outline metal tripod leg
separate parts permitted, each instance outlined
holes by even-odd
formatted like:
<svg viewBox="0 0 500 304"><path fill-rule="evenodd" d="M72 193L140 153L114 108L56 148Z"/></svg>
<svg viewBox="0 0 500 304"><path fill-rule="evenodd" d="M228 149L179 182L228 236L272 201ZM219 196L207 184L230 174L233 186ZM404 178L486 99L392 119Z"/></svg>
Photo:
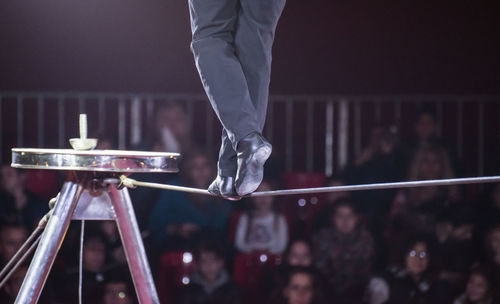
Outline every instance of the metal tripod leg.
<svg viewBox="0 0 500 304"><path fill-rule="evenodd" d="M72 215L77 204L83 188L80 184L67 181L63 186L54 208L53 213L49 219L27 273L14 304L35 304L38 300L56 256L70 223Z"/></svg>
<svg viewBox="0 0 500 304"><path fill-rule="evenodd" d="M142 240L133 208L127 188L118 191L115 187L111 187L109 194L116 214L116 221L120 234L135 288L140 304L160 304L159 300L150 269Z"/></svg>

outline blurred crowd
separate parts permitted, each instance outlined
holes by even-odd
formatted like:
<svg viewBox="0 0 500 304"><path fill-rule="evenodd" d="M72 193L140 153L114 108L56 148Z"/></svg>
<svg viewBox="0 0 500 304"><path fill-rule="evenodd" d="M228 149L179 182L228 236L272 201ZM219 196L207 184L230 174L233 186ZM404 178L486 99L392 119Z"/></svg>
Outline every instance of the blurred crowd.
<svg viewBox="0 0 500 304"><path fill-rule="evenodd" d="M338 192L321 195L249 198L234 202L208 196L143 188L130 191L160 298L162 303L197 304L229 304L286 303L290 304L345 303L418 303L489 304L500 303L500 184L416 188L354 192ZM316 172L278 172L267 169L266 176L258 191L291 187L333 186L376 182L407 181L451 178L463 175L462 165L453 146L437 135L437 118L431 106L423 106L415 116L413 137L399 138L397 131L388 126L374 126L367 144L348 166L330 178ZM0 265L6 264L48 210L48 199L57 192L64 178L53 172L21 171L4 164L1 169L0 208ZM137 303L135 293L116 225L112 221L87 222L83 250L83 303ZM215 156L196 146L185 111L181 105L169 104L156 112L155 131L136 149L157 151L180 152L183 156L179 174L141 174L138 179L206 189L216 175ZM79 224L75 222L70 228L41 297L41 303L77 303L78 288ZM27 264L20 267L0 293L0 303L13 303L27 269ZM114 148L112 136L101 135L100 148Z"/></svg>

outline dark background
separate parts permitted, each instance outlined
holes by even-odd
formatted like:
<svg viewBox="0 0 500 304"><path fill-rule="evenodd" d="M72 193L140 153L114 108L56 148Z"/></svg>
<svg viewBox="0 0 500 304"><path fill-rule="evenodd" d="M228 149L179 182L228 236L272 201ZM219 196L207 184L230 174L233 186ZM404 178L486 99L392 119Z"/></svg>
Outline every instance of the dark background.
<svg viewBox="0 0 500 304"><path fill-rule="evenodd" d="M500 92L500 11L495 1L375 1L289 0L278 27L274 51L272 93L339 94L496 94ZM0 91L69 91L158 92L202 92L189 48L190 34L187 0L0 0Z"/></svg>

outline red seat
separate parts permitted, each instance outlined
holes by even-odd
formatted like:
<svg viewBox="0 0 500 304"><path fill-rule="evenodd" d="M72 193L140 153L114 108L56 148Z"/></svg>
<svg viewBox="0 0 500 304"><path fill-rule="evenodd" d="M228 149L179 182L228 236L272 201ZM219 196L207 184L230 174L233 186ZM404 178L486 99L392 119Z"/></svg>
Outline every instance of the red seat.
<svg viewBox="0 0 500 304"><path fill-rule="evenodd" d="M282 209L288 216L290 218L292 225L297 221L305 222L308 229L315 216L322 208L324 200L323 195L319 194L310 194L306 195L296 195L284 197L281 201ZM323 173L313 172L290 172L283 175L284 184L287 189L312 188L325 186L326 178Z"/></svg>
<svg viewBox="0 0 500 304"><path fill-rule="evenodd" d="M262 277L265 273L273 269L281 263L281 255L272 254L261 251L257 252L238 254L235 259L233 270L233 278L235 283L239 285L243 293L244 303L262 303L263 300L259 291Z"/></svg>
<svg viewBox="0 0 500 304"><path fill-rule="evenodd" d="M194 270L194 261L192 253L188 252L167 252L162 255L160 262L160 266L158 280L158 288L160 300L161 303L177 303L182 295L182 287L190 282L190 277Z"/></svg>
<svg viewBox="0 0 500 304"><path fill-rule="evenodd" d="M41 198L47 200L51 198L56 196L60 188L59 185L57 172L52 170L27 170L26 175L26 189L31 192L35 194Z"/></svg>

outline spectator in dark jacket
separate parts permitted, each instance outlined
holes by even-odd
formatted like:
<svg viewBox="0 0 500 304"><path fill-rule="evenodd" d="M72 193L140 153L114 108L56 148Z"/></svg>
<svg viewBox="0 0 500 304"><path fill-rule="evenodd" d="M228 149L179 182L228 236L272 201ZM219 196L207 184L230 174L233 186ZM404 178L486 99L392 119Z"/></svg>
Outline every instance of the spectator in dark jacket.
<svg viewBox="0 0 500 304"><path fill-rule="evenodd" d="M390 267L386 278L389 288L389 299L386 303L393 304L398 304L402 303L411 304L425 304L436 303L434 294L435 282L430 272L430 265L429 242L424 239L416 239L410 240L404 254L404 267Z"/></svg>
<svg viewBox="0 0 500 304"><path fill-rule="evenodd" d="M322 230L313 238L315 257L314 262L320 272L329 282L329 289L336 300L336 303L358 303L362 301L363 294L358 291L364 289L368 281L371 271L371 266L373 254L373 240L371 234L359 224L358 216L355 211L352 203L348 200L341 200L336 204L331 217L332 223L332 227Z"/></svg>
<svg viewBox="0 0 500 304"><path fill-rule="evenodd" d="M232 281L225 267L225 256L222 244L216 241L208 240L198 245L194 255L196 266L195 272L192 276L189 284L184 291L183 304L235 304L242 303L241 295L239 289Z"/></svg>
<svg viewBox="0 0 500 304"><path fill-rule="evenodd" d="M285 281L283 285L275 291L274 295L270 299L267 303L274 304L319 304L324 303L319 281L314 269L307 267L292 267L289 271ZM337 303L336 301L329 303Z"/></svg>

